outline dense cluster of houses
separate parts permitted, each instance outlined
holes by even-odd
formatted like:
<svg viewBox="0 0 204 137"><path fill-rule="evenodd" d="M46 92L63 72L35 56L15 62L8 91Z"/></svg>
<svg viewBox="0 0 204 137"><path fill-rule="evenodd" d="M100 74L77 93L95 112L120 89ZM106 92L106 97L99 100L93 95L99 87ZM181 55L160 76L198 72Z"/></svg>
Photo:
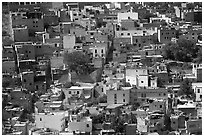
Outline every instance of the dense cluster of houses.
<svg viewBox="0 0 204 137"><path fill-rule="evenodd" d="M9 19L8 27L11 32L10 36L2 36L5 38L10 37L11 41L3 41L2 54L2 120L3 134L16 135L97 135L116 135L120 134L127 135L162 135L166 134L173 135L202 134L202 63L187 63L192 67L188 73L181 74L168 68L173 64L177 64L178 66L184 62L168 60L164 60L162 53L165 46L170 42L176 42L180 39L184 39L191 40L202 49L202 6L197 5L193 8L189 10L188 5L193 3L180 3L176 6L169 2L167 10L159 6L152 7L149 3L144 2L128 3L126 2L100 3L54 2L11 2L7 3L3 3L3 14ZM70 70L64 60L64 54L72 53L77 51L90 56L91 60L91 65L95 68L92 73L85 75L80 75ZM186 79L190 79L192 82L191 88L195 94L195 98L191 99L184 95L180 96L178 93L180 89L181 82ZM155 17L143 18L144 14L151 14Z"/></svg>

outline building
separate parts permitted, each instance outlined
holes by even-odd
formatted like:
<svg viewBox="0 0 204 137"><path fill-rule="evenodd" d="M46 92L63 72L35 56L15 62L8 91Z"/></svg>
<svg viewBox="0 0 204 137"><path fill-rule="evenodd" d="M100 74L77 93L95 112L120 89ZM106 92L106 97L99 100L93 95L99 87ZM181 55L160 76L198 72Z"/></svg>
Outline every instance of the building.
<svg viewBox="0 0 204 137"><path fill-rule="evenodd" d="M170 117L171 121L171 126L172 130L175 130L176 132L176 130L185 128L185 116L183 115L173 115Z"/></svg>
<svg viewBox="0 0 204 137"><path fill-rule="evenodd" d="M126 13L118 13L117 15L118 23L119 23L123 20L131 19L136 20L138 20L138 13L134 12L128 12Z"/></svg>
<svg viewBox="0 0 204 137"><path fill-rule="evenodd" d="M143 104L141 103L145 103L148 101L146 100L153 99L166 99L168 98L168 94L167 89L163 88L143 88L139 89L135 89L131 90L130 95L130 102L131 104L138 103Z"/></svg>
<svg viewBox="0 0 204 137"><path fill-rule="evenodd" d="M26 72L22 72L21 75L22 86L30 91L35 91L34 79L34 75L35 75L33 71L30 71Z"/></svg>
<svg viewBox="0 0 204 137"><path fill-rule="evenodd" d="M107 103L110 104L129 104L130 98L130 91L131 87L121 87L121 89L117 90L112 90L106 91L107 97Z"/></svg>
<svg viewBox="0 0 204 137"><path fill-rule="evenodd" d="M74 35L64 35L63 38L63 48L66 50L70 49L74 49L75 44L76 42L75 43L76 40Z"/></svg>
<svg viewBox="0 0 204 137"><path fill-rule="evenodd" d="M141 68L137 67L139 68L126 68L125 75L126 81L128 84L129 82L131 86L134 85L138 87L148 87L148 81L149 83L148 76L149 78L148 74L148 70L145 68Z"/></svg>
<svg viewBox="0 0 204 137"><path fill-rule="evenodd" d="M165 112L166 108L166 101L164 100L152 100L154 101L150 103L149 106L149 110L150 112L155 111L160 111Z"/></svg>
<svg viewBox="0 0 204 137"><path fill-rule="evenodd" d="M15 61L3 61L2 64L2 73L14 73L16 69L16 66Z"/></svg>
<svg viewBox="0 0 204 137"><path fill-rule="evenodd" d="M183 112L187 115L189 115L193 117L197 117L197 112L195 102L191 102L193 101L186 103L183 105L177 105L177 109Z"/></svg>
<svg viewBox="0 0 204 137"><path fill-rule="evenodd" d="M27 26L15 26L14 28L13 26L14 37L14 41L17 42L25 42L29 41L29 34Z"/></svg>
<svg viewBox="0 0 204 137"><path fill-rule="evenodd" d="M202 119L191 119L193 120L186 121L186 125L187 131L189 134L197 134L195 133L200 134L202 134Z"/></svg>
<svg viewBox="0 0 204 137"><path fill-rule="evenodd" d="M69 122L68 127L68 131L70 132L77 133L75 134L80 133L84 133L91 134L92 132L92 119L91 119L88 117L83 117L83 118L75 120L71 120L73 121Z"/></svg>
<svg viewBox="0 0 204 137"><path fill-rule="evenodd" d="M108 50L108 46L109 46L107 42L97 42L99 43L94 43L94 44L90 46L89 50L91 51L93 58L104 58L105 60Z"/></svg>
<svg viewBox="0 0 204 137"><path fill-rule="evenodd" d="M176 30L173 28L162 28L158 29L158 33L157 31L158 35L158 41L162 43L166 44L171 41L172 38L176 38Z"/></svg>
<svg viewBox="0 0 204 137"><path fill-rule="evenodd" d="M48 128L59 131L64 131L65 127L65 112L54 112L50 113L39 113L35 114L35 120L36 128Z"/></svg>
<svg viewBox="0 0 204 137"><path fill-rule="evenodd" d="M196 97L195 101L199 102L202 101L202 83L192 83L192 90L193 88L195 95L196 93Z"/></svg>
<svg viewBox="0 0 204 137"><path fill-rule="evenodd" d="M45 20L41 19L33 18L35 19L29 18L25 19L20 19L12 20L12 25L13 27L18 26L24 25L27 26L28 30L29 36L34 36L35 31L36 32L40 32L44 31L44 21Z"/></svg>
<svg viewBox="0 0 204 137"><path fill-rule="evenodd" d="M14 105L20 106L29 111L33 110L32 109L31 95L29 91L27 89L23 89L17 88L19 89L15 88L17 89L13 89L10 94L11 98L10 102Z"/></svg>

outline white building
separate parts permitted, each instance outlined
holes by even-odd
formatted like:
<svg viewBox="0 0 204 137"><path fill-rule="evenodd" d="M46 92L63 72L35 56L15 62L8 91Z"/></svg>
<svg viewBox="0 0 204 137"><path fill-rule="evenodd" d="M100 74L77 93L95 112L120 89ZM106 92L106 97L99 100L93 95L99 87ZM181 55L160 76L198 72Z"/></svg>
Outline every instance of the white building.
<svg viewBox="0 0 204 137"><path fill-rule="evenodd" d="M122 22L121 21L121 20L125 20L129 19L138 20L138 13L134 12L128 12L126 13L118 13L117 18L118 16L118 23Z"/></svg>
<svg viewBox="0 0 204 137"><path fill-rule="evenodd" d="M199 101L197 102L202 101L202 83L192 83L192 90L193 88L195 95L196 93L196 101Z"/></svg>
<svg viewBox="0 0 204 137"><path fill-rule="evenodd" d="M63 48L66 49L74 49L75 43L76 39L75 41L75 36L73 35L67 34L69 35L64 35L63 38Z"/></svg>
<svg viewBox="0 0 204 137"><path fill-rule="evenodd" d="M134 85L138 86L139 87L148 87L148 73L147 69L143 68L145 69L139 68L135 69L133 68L129 68L131 69L126 69L126 81L128 84L129 82L131 86Z"/></svg>
<svg viewBox="0 0 204 137"><path fill-rule="evenodd" d="M48 128L59 131L63 131L65 128L65 112L54 112L50 113L39 113L35 114L35 120L36 128Z"/></svg>

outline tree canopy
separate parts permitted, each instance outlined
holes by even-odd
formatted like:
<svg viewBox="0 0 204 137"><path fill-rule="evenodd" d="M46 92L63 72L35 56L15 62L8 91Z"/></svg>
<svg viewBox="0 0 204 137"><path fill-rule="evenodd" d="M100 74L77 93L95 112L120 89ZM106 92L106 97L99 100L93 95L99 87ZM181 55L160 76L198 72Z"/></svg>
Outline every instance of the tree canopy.
<svg viewBox="0 0 204 137"><path fill-rule="evenodd" d="M169 59L178 61L187 62L192 62L193 60L194 59L198 57L199 48L200 47L196 45L193 41L184 39L179 39L177 43L175 43L171 42L166 45L163 50L163 55L165 59Z"/></svg>
<svg viewBox="0 0 204 137"><path fill-rule="evenodd" d="M180 86L180 91L179 89L178 95L185 95L190 98L192 98L196 95L195 94L192 88L192 84L190 80L188 79L184 79Z"/></svg>
<svg viewBox="0 0 204 137"><path fill-rule="evenodd" d="M64 58L64 62L67 66L68 64L69 69L76 72L78 74L90 74L88 73L92 72L93 68L90 64L91 63L91 59L89 55L85 54L84 53L79 51L74 51L76 52L69 53L65 53Z"/></svg>

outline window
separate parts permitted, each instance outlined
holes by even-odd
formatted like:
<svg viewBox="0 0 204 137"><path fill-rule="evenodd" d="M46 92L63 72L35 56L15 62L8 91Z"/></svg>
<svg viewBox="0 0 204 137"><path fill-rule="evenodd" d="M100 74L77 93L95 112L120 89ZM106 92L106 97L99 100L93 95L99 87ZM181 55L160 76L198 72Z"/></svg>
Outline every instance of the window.
<svg viewBox="0 0 204 137"><path fill-rule="evenodd" d="M69 91L69 94L71 94L71 91Z"/></svg>
<svg viewBox="0 0 204 137"><path fill-rule="evenodd" d="M101 53L103 53L103 49L101 49Z"/></svg>
<svg viewBox="0 0 204 137"><path fill-rule="evenodd" d="M125 34L121 33L121 37L122 36Z"/></svg>
<svg viewBox="0 0 204 137"><path fill-rule="evenodd" d="M162 108L162 105L160 105L160 108Z"/></svg>
<svg viewBox="0 0 204 137"><path fill-rule="evenodd" d="M127 33L128 37L130 34L131 33Z"/></svg>
<svg viewBox="0 0 204 137"><path fill-rule="evenodd" d="M40 121L42 121L42 118L40 118Z"/></svg>
<svg viewBox="0 0 204 137"><path fill-rule="evenodd" d="M89 124L85 125L88 127L89 127Z"/></svg>
<svg viewBox="0 0 204 137"><path fill-rule="evenodd" d="M117 98L117 94L114 94L114 98L116 99Z"/></svg>
<svg viewBox="0 0 204 137"><path fill-rule="evenodd" d="M138 39L135 39L136 44L138 41Z"/></svg>
<svg viewBox="0 0 204 137"><path fill-rule="evenodd" d="M144 83L144 81L141 81L141 83Z"/></svg>
<svg viewBox="0 0 204 137"><path fill-rule="evenodd" d="M166 96L166 93L163 93L164 96Z"/></svg>
<svg viewBox="0 0 204 137"><path fill-rule="evenodd" d="M30 3L31 2L26 2L26 5L29 5Z"/></svg>
<svg viewBox="0 0 204 137"><path fill-rule="evenodd" d="M20 5L24 5L24 2L20 2Z"/></svg>
<svg viewBox="0 0 204 137"><path fill-rule="evenodd" d="M26 82L26 79L24 79L24 82Z"/></svg>
<svg viewBox="0 0 204 137"><path fill-rule="evenodd" d="M94 35L93 31L92 33L91 31L90 35Z"/></svg>
<svg viewBox="0 0 204 137"><path fill-rule="evenodd" d="M30 87L32 84L33 83L29 83Z"/></svg>
<svg viewBox="0 0 204 137"><path fill-rule="evenodd" d="M79 91L77 91L77 94L79 94Z"/></svg>
<svg viewBox="0 0 204 137"><path fill-rule="evenodd" d="M97 53L97 49L95 49L95 53Z"/></svg>
<svg viewBox="0 0 204 137"><path fill-rule="evenodd" d="M125 102L125 99L123 99L123 102Z"/></svg>
<svg viewBox="0 0 204 137"><path fill-rule="evenodd" d="M125 94L122 95L125 96Z"/></svg>

